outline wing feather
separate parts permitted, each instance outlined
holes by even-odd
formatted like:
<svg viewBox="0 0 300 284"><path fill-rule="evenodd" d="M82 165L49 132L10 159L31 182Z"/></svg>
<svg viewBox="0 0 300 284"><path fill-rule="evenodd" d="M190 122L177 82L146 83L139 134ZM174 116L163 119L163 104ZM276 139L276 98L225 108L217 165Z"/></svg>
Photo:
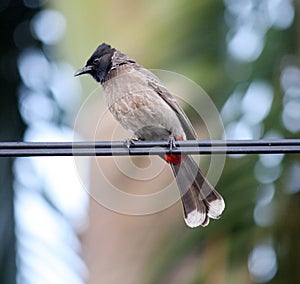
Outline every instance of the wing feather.
<svg viewBox="0 0 300 284"><path fill-rule="evenodd" d="M192 125L187 116L183 110L174 97L165 86L159 79L157 76L156 76L150 71L140 66L140 72L147 76L148 84L175 112L177 115L182 125L184 131L188 140L193 140L197 139L197 136L195 131Z"/></svg>

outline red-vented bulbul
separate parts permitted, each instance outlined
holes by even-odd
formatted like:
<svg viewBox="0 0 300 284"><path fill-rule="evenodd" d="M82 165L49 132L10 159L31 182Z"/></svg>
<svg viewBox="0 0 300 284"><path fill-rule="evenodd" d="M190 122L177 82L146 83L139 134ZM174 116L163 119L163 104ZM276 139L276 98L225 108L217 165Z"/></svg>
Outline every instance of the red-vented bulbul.
<svg viewBox="0 0 300 284"><path fill-rule="evenodd" d="M75 76L83 74L89 74L98 82L102 85L106 101L109 109L117 121L128 131L140 140L149 140L153 141L162 140L166 141L171 139L180 140L196 140L196 134L187 116L171 94L161 81L152 73L121 52L104 43L103 42L96 50L87 62L85 66L76 72ZM180 190L186 224L191 227L204 226L208 225L209 218L218 219L225 208L225 204L222 197L207 180L191 156L170 154L164 156L165 160L170 164Z"/></svg>

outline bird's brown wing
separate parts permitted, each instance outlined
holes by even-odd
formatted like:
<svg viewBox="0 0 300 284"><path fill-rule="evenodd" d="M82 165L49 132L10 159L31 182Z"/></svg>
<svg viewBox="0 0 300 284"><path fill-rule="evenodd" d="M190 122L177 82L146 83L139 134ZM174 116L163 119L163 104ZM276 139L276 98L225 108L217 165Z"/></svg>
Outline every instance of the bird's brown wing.
<svg viewBox="0 0 300 284"><path fill-rule="evenodd" d="M192 140L196 140L197 136L195 131L192 125L187 116L174 97L164 85L153 73L146 69L141 66L140 65L141 69L139 71L143 73L147 76L148 81L148 85L169 105L176 113L181 123L187 139Z"/></svg>

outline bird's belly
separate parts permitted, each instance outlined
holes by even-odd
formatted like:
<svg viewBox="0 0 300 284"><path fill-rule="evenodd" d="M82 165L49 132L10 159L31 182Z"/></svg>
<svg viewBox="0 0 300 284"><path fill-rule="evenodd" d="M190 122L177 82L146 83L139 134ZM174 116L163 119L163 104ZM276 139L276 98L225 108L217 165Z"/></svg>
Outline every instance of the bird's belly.
<svg viewBox="0 0 300 284"><path fill-rule="evenodd" d="M176 138L185 136L180 122L174 110L152 89L143 85L139 85L135 81L134 86L127 84L122 84L122 88L104 89L107 102L109 109L118 122L128 131L141 139L148 140L167 140L171 134Z"/></svg>

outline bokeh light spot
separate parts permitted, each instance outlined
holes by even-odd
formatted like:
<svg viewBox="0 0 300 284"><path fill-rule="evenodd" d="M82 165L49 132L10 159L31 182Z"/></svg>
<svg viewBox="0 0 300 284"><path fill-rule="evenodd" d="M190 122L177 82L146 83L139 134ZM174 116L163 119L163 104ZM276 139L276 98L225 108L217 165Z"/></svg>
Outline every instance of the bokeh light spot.
<svg viewBox="0 0 300 284"><path fill-rule="evenodd" d="M259 161L257 161L254 168L254 171L256 179L263 184L266 184L271 183L277 180L280 176L282 172L282 167L283 166L279 165L272 167L266 167Z"/></svg>
<svg viewBox="0 0 300 284"><path fill-rule="evenodd" d="M259 283L263 283L271 280L275 275L277 271L277 263L276 254L274 249L272 245L268 244L260 244L255 247L250 254L248 260L248 267L252 280Z"/></svg>
<svg viewBox="0 0 300 284"><path fill-rule="evenodd" d="M283 123L287 130L288 130L293 133L299 132L300 130L300 100L291 100L285 104L283 109L282 118Z"/></svg>
<svg viewBox="0 0 300 284"><path fill-rule="evenodd" d="M32 21L32 28L34 33L37 38L41 40L44 44L51 45L58 43L64 34L66 27L66 21L64 16L60 13L56 11L52 10L43 10L34 17Z"/></svg>
<svg viewBox="0 0 300 284"><path fill-rule="evenodd" d="M300 164L299 162L295 162L289 167L287 177L287 185L285 189L286 193L292 194L296 193L300 191Z"/></svg>
<svg viewBox="0 0 300 284"><path fill-rule="evenodd" d="M261 205L265 205L271 202L275 194L275 189L274 184L270 183L272 184L263 184L258 187L257 192L257 199L256 203Z"/></svg>
<svg viewBox="0 0 300 284"><path fill-rule="evenodd" d="M276 207L274 203L272 202L273 203L265 204L266 205L258 204L256 205L254 210L253 217L254 215L254 220L257 225L261 227L266 227L270 226L274 223L276 215Z"/></svg>
<svg viewBox="0 0 300 284"><path fill-rule="evenodd" d="M22 52L18 60L18 69L24 83L30 88L37 91L43 91L47 88L50 76L50 65L48 61L42 52L38 50L30 48Z"/></svg>
<svg viewBox="0 0 300 284"><path fill-rule="evenodd" d="M269 18L273 26L279 29L286 29L291 26L293 22L295 13L293 5L290 0L268 0L267 3L267 9Z"/></svg>
<svg viewBox="0 0 300 284"><path fill-rule="evenodd" d="M273 99L273 90L271 86L267 83L262 81L253 81L250 85L242 101L242 107L244 114L244 118L251 123L255 124L260 122L268 115L271 108L272 103Z"/></svg>
<svg viewBox="0 0 300 284"><path fill-rule="evenodd" d="M262 35L256 30L250 27L244 26L245 27L240 27L228 41L228 50L230 55L236 59L242 62L248 62L256 60L260 55L263 49L264 43L264 39Z"/></svg>

